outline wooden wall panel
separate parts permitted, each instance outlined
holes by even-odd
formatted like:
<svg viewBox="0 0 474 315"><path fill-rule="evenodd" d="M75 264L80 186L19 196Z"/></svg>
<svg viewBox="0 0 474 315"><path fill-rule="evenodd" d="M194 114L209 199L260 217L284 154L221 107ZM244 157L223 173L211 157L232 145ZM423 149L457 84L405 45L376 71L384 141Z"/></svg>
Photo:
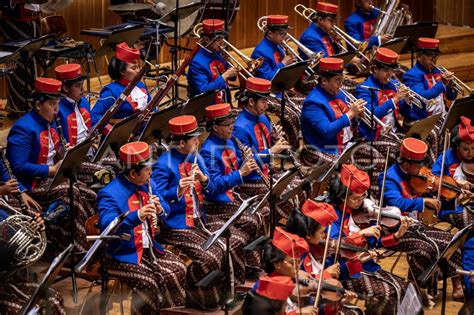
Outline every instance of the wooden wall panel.
<svg viewBox="0 0 474 315"><path fill-rule="evenodd" d="M470 0L436 0L436 7L435 11L436 15L436 19L441 23L454 25L459 26L474 27L474 18L473 14L474 10L474 2Z"/></svg>
<svg viewBox="0 0 474 315"><path fill-rule="evenodd" d="M309 23L292 10L296 4L301 3L310 7L315 7L317 0L240 0L240 10L237 14L234 22L231 26L230 35L230 42L239 48L253 47L261 40L262 34L256 27L257 19L263 15L274 14L289 14L290 23L293 27L291 33L297 37L302 33ZM121 23L118 15L107 10L109 0L76 0L73 4L56 14L64 16L68 24L68 35L77 40L84 40L92 43L96 50L99 46L99 40L94 37L80 35L81 29L100 28ZM402 0L402 3L408 4L413 12L415 20L430 20L433 15L433 0ZM338 23L342 28L345 18L355 10L354 1L348 0L325 0L332 3L338 4L340 8L340 18ZM169 47L164 46L160 54L160 62L166 62L170 60ZM97 62L102 74L106 74L106 63L104 58L99 58ZM178 42L182 45L191 48L195 41L185 37ZM0 98L5 97L5 88L1 89L4 83L0 78ZM377 6L384 0L375 0ZM167 43L172 44L174 39L170 38ZM179 55L182 59L184 53Z"/></svg>

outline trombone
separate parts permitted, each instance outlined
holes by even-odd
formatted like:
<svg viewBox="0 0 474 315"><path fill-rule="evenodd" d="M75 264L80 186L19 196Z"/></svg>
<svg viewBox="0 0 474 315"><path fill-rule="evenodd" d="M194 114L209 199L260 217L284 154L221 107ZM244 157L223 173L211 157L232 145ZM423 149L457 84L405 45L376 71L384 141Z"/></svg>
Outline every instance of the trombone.
<svg viewBox="0 0 474 315"><path fill-rule="evenodd" d="M257 59L252 59L244 54L224 38L224 46L221 46L221 52L224 56L224 58L229 62L232 67L237 68L242 76L246 79L253 76L253 75L262 64L264 60L262 56ZM201 39L202 29L202 23L198 23L193 29L193 33L197 38ZM229 52L228 49L236 53L241 60L240 61ZM203 47L199 41L197 44Z"/></svg>
<svg viewBox="0 0 474 315"><path fill-rule="evenodd" d="M464 88L468 93L469 94L474 94L474 89L470 87L453 74L452 77L453 77L452 84L453 88L459 93L462 95L465 95ZM443 74L449 71L444 67L440 66L435 66L435 69L437 69Z"/></svg>

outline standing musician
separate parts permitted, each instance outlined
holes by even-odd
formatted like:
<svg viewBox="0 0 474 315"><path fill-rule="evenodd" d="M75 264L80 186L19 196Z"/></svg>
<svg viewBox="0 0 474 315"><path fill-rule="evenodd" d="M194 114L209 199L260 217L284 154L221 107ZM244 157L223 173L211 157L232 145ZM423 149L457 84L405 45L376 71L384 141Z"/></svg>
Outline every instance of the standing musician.
<svg viewBox="0 0 474 315"><path fill-rule="evenodd" d="M373 111L374 115L386 124L392 131L395 126L394 112L398 111L399 103L404 101L407 97L408 93L407 89L404 85L397 89L392 80L394 73L394 69L399 67L398 61L399 55L390 49L381 47L376 51L372 67L372 74L363 82L357 87L354 94L357 98L365 100L367 103L366 107L371 111ZM369 141L375 141L379 139L381 135L382 129L380 125L375 125L375 130L371 130L371 127L362 122L359 127L359 135ZM374 94L373 100L372 97L372 92L364 87L370 87L378 89Z"/></svg>
<svg viewBox="0 0 474 315"><path fill-rule="evenodd" d="M386 176L384 199L385 205L398 207L404 215L415 217L417 213L427 210L434 210L438 213L441 208L441 202L437 199L430 197L422 197L420 193L415 192L416 187L410 184L411 178L419 174L422 166L427 165L429 161L427 143L414 138L405 138L402 142L397 162L388 168ZM447 244L452 239L452 235L448 232L417 224L411 226L405 234L392 249L396 251L406 252L413 277L417 279L427 267L434 263ZM419 284L422 288L427 288L426 295L429 304L435 305L433 301L437 293L437 280L435 276L427 285ZM447 277L453 277L456 269L460 264L460 252L458 251L450 258ZM453 298L462 298L462 287L458 278L454 276L453 281ZM379 186L381 187L383 180L383 173L379 177Z"/></svg>
<svg viewBox="0 0 474 315"><path fill-rule="evenodd" d="M312 51L315 52L324 51L324 57L330 57L340 52L338 47L329 34L336 22L338 10L338 6L330 3L318 2L316 6L316 13L311 18L313 22L308 27L302 34L299 40L302 44ZM299 49L300 56L304 59L309 58Z"/></svg>
<svg viewBox="0 0 474 315"><path fill-rule="evenodd" d="M224 21L216 19L207 19L202 22L202 33L201 48L193 58L189 66L189 70L187 76L189 91L189 95L192 97L208 91L218 91L215 99L215 103L231 103L232 99L227 81L236 79L238 69L230 66L220 53L224 44L223 39L228 35L224 28Z"/></svg>
<svg viewBox="0 0 474 315"><path fill-rule="evenodd" d="M7 156L14 174L20 183L28 190L30 195L46 210L46 214L54 214L57 209L64 208L68 211L69 200L67 183L58 186L47 192L48 185L60 167L61 161L58 161L59 137L54 125L54 118L58 112L59 99L61 95L61 82L54 79L40 77L35 80L35 89L32 96L33 104L33 109L17 120L10 130L7 140ZM96 194L83 183L79 182L74 186L75 202L76 245L79 251L85 250L87 246L86 233L84 225L86 219L95 213ZM65 215L61 214L47 224L48 238L61 249L69 244L71 230Z"/></svg>
<svg viewBox="0 0 474 315"><path fill-rule="evenodd" d="M256 59L262 57L264 61L255 74L256 77L271 80L279 69L293 63L296 57L291 54L287 54L281 46L287 34L289 28L288 21L288 16L284 15L269 15L266 19L266 27L264 37L261 42L257 45L252 53L251 58Z"/></svg>
<svg viewBox="0 0 474 315"><path fill-rule="evenodd" d="M154 239L157 217L162 218L168 214L170 210L168 203L157 191L154 182L150 180L152 163L150 150L148 144L141 142L131 142L122 146L119 153L121 161L124 167L122 173L98 193L98 212L101 231L105 229L116 217L129 210L129 213L116 233L120 234L127 233L131 235L131 240L127 242L123 241L112 243L107 247L107 265L108 273L128 285L133 290L132 303L133 313L148 314L159 313L160 308L184 306L185 298L185 286L186 266L177 256L166 250Z"/></svg>
<svg viewBox="0 0 474 315"><path fill-rule="evenodd" d="M402 115L407 126L416 121L427 117L433 115L441 113L446 113L447 101L451 101L457 98L457 91L451 85L453 78L453 73L448 71L443 73L436 67L437 60L441 52L439 49L439 40L432 38L419 38L417 44L417 62L414 67L409 70L404 74L403 81L408 87L426 99L436 99L436 104L427 109L427 104L423 104L423 108L412 107L407 104L400 105L400 114Z"/></svg>
<svg viewBox="0 0 474 315"><path fill-rule="evenodd" d="M346 104L344 95L340 91L343 81L343 60L336 58L321 58L319 66L319 73L318 84L307 97L303 104L301 119L301 129L305 145L305 151L308 153L303 153L307 163L313 164L318 162L318 158L313 156L319 151L325 153L336 155L341 153L353 136L351 128L355 117L363 113L365 101L359 98L355 103ZM328 158L328 162L332 161L332 158Z"/></svg>
<svg viewBox="0 0 474 315"><path fill-rule="evenodd" d="M368 41L368 50L374 46L379 46L393 38L390 34L386 34L379 36L372 36L379 12L373 7L373 0L356 0L355 3L356 7L356 11L347 18L344 24L345 30L349 36L359 41Z"/></svg>
<svg viewBox="0 0 474 315"><path fill-rule="evenodd" d="M62 82L62 94L59 105L59 110L57 117L60 121L62 132L67 143L71 146L81 143L85 139L92 124L90 110L91 112L90 104L83 95L84 91L83 86L83 82L86 77L83 75L81 65L77 64L64 64L55 68L56 78Z"/></svg>
<svg viewBox="0 0 474 315"><path fill-rule="evenodd" d="M229 267L222 265L225 253L221 243L217 242L207 250L203 250L201 246L209 237L209 232L204 225L202 204L204 199L203 195L215 194L216 183L211 180L203 159L197 152L199 144L198 136L203 132L202 128L198 128L197 119L193 116L184 115L169 119L168 127L170 134L170 150L164 153L153 166L152 179L156 182L157 190L170 205L170 212L161 222L161 237L165 242L178 248L186 255L191 258L192 262L188 267L186 278L186 287L190 304L205 309L213 309L220 306L224 283L208 288L197 287L196 283L204 277L210 270L219 270ZM231 253L235 277L238 282L244 280L245 274L243 259L241 249L243 244L235 244L239 242L234 235L231 239Z"/></svg>
<svg viewBox="0 0 474 315"><path fill-rule="evenodd" d="M116 46L115 56L111 59L108 68L108 72L109 76L113 81L107 85L101 90L99 99L93 107L91 112L92 116L92 125L98 122L111 106L112 106L129 83L133 80L140 70L139 60L140 56L139 50L128 46L125 42ZM137 112L141 111L151 99L147 89L144 83L140 81L135 87L115 115L113 119L120 119L128 117Z"/></svg>

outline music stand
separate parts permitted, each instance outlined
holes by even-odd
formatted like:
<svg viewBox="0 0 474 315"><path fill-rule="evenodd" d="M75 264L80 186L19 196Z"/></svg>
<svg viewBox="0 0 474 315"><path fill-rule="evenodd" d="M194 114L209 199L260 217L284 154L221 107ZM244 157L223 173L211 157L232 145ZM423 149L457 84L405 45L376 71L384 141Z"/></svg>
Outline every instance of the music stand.
<svg viewBox="0 0 474 315"><path fill-rule="evenodd" d="M69 180L68 194L69 200L69 221L71 232L71 244L75 245L75 226L74 219L75 221L74 200L74 186L77 181L76 175L80 168L82 163L87 158L87 154L92 144L92 140L84 140L83 142L68 150L59 168L47 189L48 193L55 187L67 180ZM71 267L70 272L56 280L59 281L71 276L73 288L73 299L74 303L77 303L77 289L76 274L74 269L75 247L73 247L71 258Z"/></svg>
<svg viewBox="0 0 474 315"><path fill-rule="evenodd" d="M279 69L277 71L272 79L272 86L271 91L274 93L280 92L282 94L281 107L281 115L280 119L283 120L284 116L286 101L286 92L294 87L308 67L310 61L304 61L300 62L297 62Z"/></svg>
<svg viewBox="0 0 474 315"><path fill-rule="evenodd" d="M357 54L356 51L347 51L349 52L340 53L333 56L335 58L339 58L343 60L343 64L346 65L350 63L350 62L356 55Z"/></svg>
<svg viewBox="0 0 474 315"><path fill-rule="evenodd" d="M321 174L319 178L315 181L320 182L322 182L326 180L332 173L337 167L340 164L344 164L348 162L352 157L356 150L363 145L365 145L365 143L361 142L355 142L347 145L346 147L339 157L332 163L330 167L325 173Z"/></svg>
<svg viewBox="0 0 474 315"><path fill-rule="evenodd" d="M32 308L37 300L37 299L41 298L45 299L47 295L48 290L53 283L55 279L59 273L67 259L71 254L75 245L71 244L53 260L51 264L39 285L34 292L27 303L24 305L19 314L23 315L28 314L32 311ZM39 307L37 307L36 311L39 311ZM32 312L35 314L38 312Z"/></svg>
<svg viewBox="0 0 474 315"><path fill-rule="evenodd" d="M440 134L444 134L445 129L451 130L459 123L459 119L462 115L470 118L474 117L474 94L466 97L458 99L453 103L449 110L447 114L441 130Z"/></svg>
<svg viewBox="0 0 474 315"><path fill-rule="evenodd" d="M408 37L408 41L404 49L401 53L411 53L411 68L414 64L414 55L416 48L417 42L419 37L427 37L434 38L436 34L438 26L438 22L416 22L418 23L408 25L404 25L398 26L394 34L393 38L404 37Z"/></svg>
<svg viewBox="0 0 474 315"><path fill-rule="evenodd" d="M126 42L128 46L133 46L138 40L145 29L144 25L136 24L134 25L128 25L120 29L114 29L108 37L102 44L100 48L96 51L95 56L98 57L107 55L109 53L114 51L117 44L124 42Z"/></svg>
<svg viewBox="0 0 474 315"><path fill-rule="evenodd" d="M440 255L436 262L422 273L417 280L421 283L426 283L435 273L438 269L441 271L443 278L443 287L442 292L443 296L441 314L445 315L447 288L447 272L448 264L449 260L459 247L463 246L467 239L471 235L471 230L474 224L471 224L456 233Z"/></svg>
<svg viewBox="0 0 474 315"><path fill-rule="evenodd" d="M430 134L434 127L441 117L441 114L437 114L427 118L425 118L415 122L410 128L408 132L406 133L404 138L413 137L425 141Z"/></svg>
<svg viewBox="0 0 474 315"><path fill-rule="evenodd" d="M92 162L96 163L100 161L109 150L109 147L115 154L123 144L127 143L131 133L133 132L139 116L139 113L136 113L131 116L116 123L108 134L102 142L93 159Z"/></svg>
<svg viewBox="0 0 474 315"><path fill-rule="evenodd" d="M380 46L380 47L384 47L390 49L398 54L402 54L401 53L407 44L408 42L408 37L404 37L400 38L395 38L391 40L388 41Z"/></svg>
<svg viewBox="0 0 474 315"><path fill-rule="evenodd" d="M322 165L317 165L316 167L312 167L301 183L294 188L281 195L280 198L281 202L286 202L291 199L298 195L301 191L305 189L325 173L327 172L330 167L330 164L326 164Z"/></svg>

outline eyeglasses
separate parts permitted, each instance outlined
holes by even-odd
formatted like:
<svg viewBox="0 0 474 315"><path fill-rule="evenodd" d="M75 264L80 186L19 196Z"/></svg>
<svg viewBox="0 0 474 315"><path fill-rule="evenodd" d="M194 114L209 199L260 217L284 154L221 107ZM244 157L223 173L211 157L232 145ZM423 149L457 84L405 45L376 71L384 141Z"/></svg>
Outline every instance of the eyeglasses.
<svg viewBox="0 0 474 315"><path fill-rule="evenodd" d="M366 199L368 197L368 193L366 191L363 195L359 196L350 195L349 198L350 199L353 201L360 201Z"/></svg>

